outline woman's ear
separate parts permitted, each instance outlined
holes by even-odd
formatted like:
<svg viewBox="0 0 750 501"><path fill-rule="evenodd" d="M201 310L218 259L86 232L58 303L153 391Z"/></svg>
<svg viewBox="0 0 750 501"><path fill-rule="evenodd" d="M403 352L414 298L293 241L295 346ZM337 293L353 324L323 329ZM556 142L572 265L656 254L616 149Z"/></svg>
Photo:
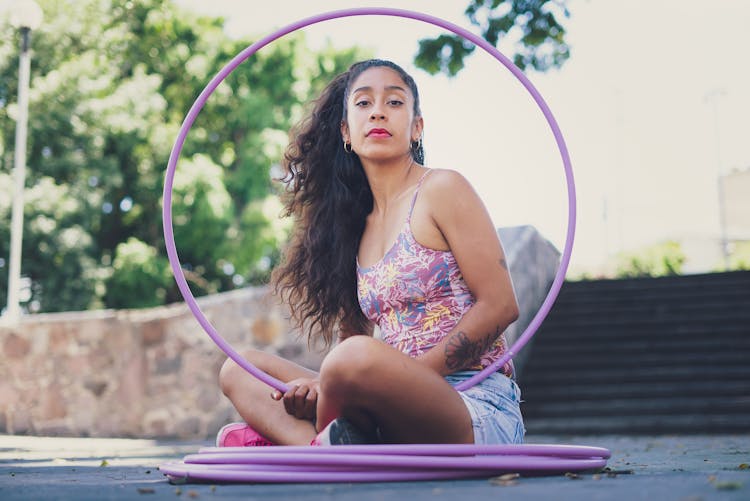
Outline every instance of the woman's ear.
<svg viewBox="0 0 750 501"><path fill-rule="evenodd" d="M350 138L348 125L345 120L344 122L343 119L340 125L340 129L343 140L346 144L350 142Z"/></svg>
<svg viewBox="0 0 750 501"><path fill-rule="evenodd" d="M415 117L413 127L413 141L418 141L422 137L424 126L424 121L422 116L417 116L419 117Z"/></svg>

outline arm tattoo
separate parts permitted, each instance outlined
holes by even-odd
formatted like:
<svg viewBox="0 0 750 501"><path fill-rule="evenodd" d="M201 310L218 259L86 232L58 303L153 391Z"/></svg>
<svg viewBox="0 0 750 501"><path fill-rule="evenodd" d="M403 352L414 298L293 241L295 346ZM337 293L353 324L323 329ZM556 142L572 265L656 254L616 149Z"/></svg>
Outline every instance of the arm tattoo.
<svg viewBox="0 0 750 501"><path fill-rule="evenodd" d="M464 332L460 331L450 337L445 348L446 362L446 367L452 370L459 370L471 364L479 361L484 353L488 351L494 342L502 332L499 325L495 331L476 341L472 341Z"/></svg>

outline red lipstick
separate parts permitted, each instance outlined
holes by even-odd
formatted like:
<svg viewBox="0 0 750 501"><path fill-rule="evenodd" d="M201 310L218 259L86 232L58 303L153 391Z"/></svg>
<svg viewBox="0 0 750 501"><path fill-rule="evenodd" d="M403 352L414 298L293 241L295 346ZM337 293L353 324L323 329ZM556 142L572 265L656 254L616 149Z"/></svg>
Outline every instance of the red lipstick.
<svg viewBox="0 0 750 501"><path fill-rule="evenodd" d="M381 128L374 128L367 132L367 137L390 137L391 135L388 130Z"/></svg>

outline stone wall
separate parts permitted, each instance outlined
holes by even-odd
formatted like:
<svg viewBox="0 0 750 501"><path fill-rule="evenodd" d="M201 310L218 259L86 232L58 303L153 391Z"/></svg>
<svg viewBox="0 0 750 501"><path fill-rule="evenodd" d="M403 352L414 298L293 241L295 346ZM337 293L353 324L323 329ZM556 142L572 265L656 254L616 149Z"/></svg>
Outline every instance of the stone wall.
<svg viewBox="0 0 750 501"><path fill-rule="evenodd" d="M32 315L24 317L16 327L0 327L0 433L66 436L169 438L193 439L210 437L225 423L240 418L218 389L217 375L225 356L202 330L186 306L179 304L154 309L83 312ZM317 368L324 354L318 349L308 350L307 341L298 339L289 326L286 310L269 299L266 288L248 288L198 299L200 307L217 331L237 350L252 346L268 350L311 368ZM556 250L531 227L500 229L522 312L521 318L507 331L510 341L518 336L536 312L554 276L559 256ZM517 369L523 360L517 356Z"/></svg>
<svg viewBox="0 0 750 501"><path fill-rule="evenodd" d="M225 357L202 330L186 306L179 304L163 308L36 315L25 317L17 328L0 328L0 338L3 360L0 370L0 431L17 434L129 437L201 437L211 435L223 422L237 417L218 389L217 374ZM314 355L307 354L306 344L293 339L279 307L269 303L263 288L249 288L199 299L200 308L226 340L238 349L250 345L272 350L309 366L318 363Z"/></svg>

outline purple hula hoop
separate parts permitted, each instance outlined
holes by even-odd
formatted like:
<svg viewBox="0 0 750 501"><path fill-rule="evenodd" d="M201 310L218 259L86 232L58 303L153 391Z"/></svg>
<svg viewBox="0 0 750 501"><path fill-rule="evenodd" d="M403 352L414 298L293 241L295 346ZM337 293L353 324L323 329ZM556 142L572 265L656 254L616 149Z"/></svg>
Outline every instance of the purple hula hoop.
<svg viewBox="0 0 750 501"><path fill-rule="evenodd" d="M190 290L180 264L174 240L172 220L172 192L176 166L187 135L195 120L210 96L222 81L239 65L266 45L290 33L310 25L337 18L367 15L379 15L409 18L438 26L455 33L481 47L510 70L529 92L541 110L552 131L561 155L566 175L568 199L568 225L565 243L557 273L542 305L525 330L501 358L471 378L455 386L458 391L468 389L499 369L527 344L549 312L562 286L571 256L575 229L576 209L574 180L569 154L561 131L551 111L543 98L523 72L486 40L458 26L441 19L423 13L389 8L356 8L329 12L307 18L280 29L249 46L232 59L222 70L217 73L197 98L186 116L172 149L165 178L163 210L163 223L166 249L171 267L180 291L193 314L204 329L221 350L247 371L274 388L285 392L287 388L284 383L259 370L232 348L215 329L202 312Z"/></svg>
<svg viewBox="0 0 750 501"><path fill-rule="evenodd" d="M440 444L436 445L395 445L319 447L207 448L178 462L165 464L159 467L170 479L184 481L190 479L235 482L344 482L397 481L484 477L505 472L545 473L592 470L605 466L610 454L607 449L582 446L550 445L521 445L489 446ZM191 292L182 270L175 245L172 220L172 196L175 171L186 137L197 116L220 83L238 66L263 47L296 30L325 21L345 17L372 15L408 18L437 26L452 32L482 48L511 71L532 96L549 124L560 152L566 175L568 200L568 225L565 243L557 273L543 304L526 329L504 356L470 379L456 386L458 391L470 388L507 363L532 337L550 310L562 286L572 252L576 217L574 180L569 154L559 126L543 98L523 72L493 46L479 36L442 19L418 12L388 8L353 8L324 13L297 21L253 43L233 58L205 87L188 112L173 146L166 171L163 198L163 227L168 258L179 289L189 308L208 335L223 352L252 375L275 389L286 392L285 384L254 366L229 345L206 318Z"/></svg>
<svg viewBox="0 0 750 501"><path fill-rule="evenodd" d="M528 474L547 474L576 471L597 470L605 466L610 455L608 449L586 446L552 445L473 445L414 444L410 445L375 445L320 447L300 446L204 448L197 454L186 456L183 461L161 465L160 470L171 479L176 481L207 480L231 482L284 483L305 483L410 481L467 478L480 478L510 472Z"/></svg>

